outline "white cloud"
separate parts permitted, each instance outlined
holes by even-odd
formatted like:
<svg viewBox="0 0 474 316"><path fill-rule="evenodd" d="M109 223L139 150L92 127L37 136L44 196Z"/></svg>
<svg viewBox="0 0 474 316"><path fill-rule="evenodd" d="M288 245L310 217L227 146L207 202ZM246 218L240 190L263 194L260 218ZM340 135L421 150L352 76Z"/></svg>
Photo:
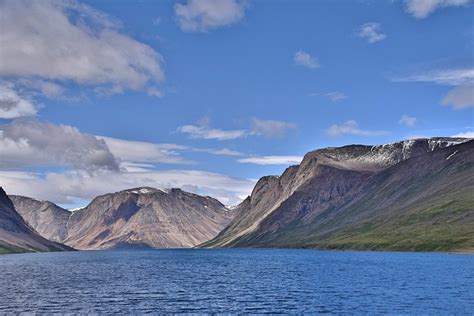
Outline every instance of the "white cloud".
<svg viewBox="0 0 474 316"><path fill-rule="evenodd" d="M225 148L221 149L212 149L204 150L207 152L211 154L217 155L228 156L243 156L244 154L238 151L232 150Z"/></svg>
<svg viewBox="0 0 474 316"><path fill-rule="evenodd" d="M452 69L436 70L425 73L415 75L402 78L398 78L392 79L392 81L399 82L430 82L442 85L449 85L454 86L461 85L474 84L474 68L459 68L457 69Z"/></svg>
<svg viewBox="0 0 474 316"><path fill-rule="evenodd" d="M450 7L454 7L465 6L469 4L470 0L406 0L405 3L406 7L406 11L413 16L418 19L422 19L427 17L435 11L442 8Z"/></svg>
<svg viewBox="0 0 474 316"><path fill-rule="evenodd" d="M245 16L246 0L188 0L185 4L177 3L174 8L178 24L183 31L190 32L206 32L213 29L234 24L241 20Z"/></svg>
<svg viewBox="0 0 474 316"><path fill-rule="evenodd" d="M32 102L25 97L21 96L12 88L5 85L0 85L0 118L9 119L36 115L37 111L36 107L32 103Z"/></svg>
<svg viewBox="0 0 474 316"><path fill-rule="evenodd" d="M157 98L162 98L164 95L163 91L155 87L151 87L147 89L147 94L150 96L159 97Z"/></svg>
<svg viewBox="0 0 474 316"><path fill-rule="evenodd" d="M251 133L257 135L261 135L267 138L272 138L281 137L287 130L296 128L296 124L290 122L273 120L264 120L256 118L252 118L252 124Z"/></svg>
<svg viewBox="0 0 474 316"><path fill-rule="evenodd" d="M155 169L155 165L151 164L152 163L132 162L126 161L120 163L120 169L125 172L146 172Z"/></svg>
<svg viewBox="0 0 474 316"><path fill-rule="evenodd" d="M0 145L1 151L0 168L16 168L50 166L55 167L69 167L65 171L40 173L21 171L0 171L0 182L9 192L62 203L70 203L76 199L90 199L100 194L140 186L165 187L177 187L200 194L210 195L219 199L226 204L233 204L238 202L249 194L255 181L236 178L220 174L195 170L175 170L161 171L156 169L155 163L171 163L175 164L192 163L179 155L186 150L190 152L199 151L217 155L240 156L244 154L228 149L202 149L172 144L162 144L125 140L101 136L96 136L82 133L72 126L52 124L29 120L0 125Z"/></svg>
<svg viewBox="0 0 474 316"><path fill-rule="evenodd" d="M235 139L243 137L247 134L247 130L224 130L220 129L212 128L208 126L200 125L202 126L194 125L185 125L178 127L178 132L186 134L193 139L207 139L224 140L228 140Z"/></svg>
<svg viewBox="0 0 474 316"><path fill-rule="evenodd" d="M35 78L37 79L27 78L22 78L14 82L14 85L19 87L23 90L26 89L31 92L35 92L35 94L40 94L45 96L49 98L57 98L63 95L64 89L62 86L56 83L46 80Z"/></svg>
<svg viewBox="0 0 474 316"><path fill-rule="evenodd" d="M332 92L329 92L324 95L331 100L333 102L339 102L344 100L348 98L344 93L336 91Z"/></svg>
<svg viewBox="0 0 474 316"><path fill-rule="evenodd" d="M94 135L84 134L74 127L65 125L57 125L29 120L15 121L9 124L0 125L0 144L1 154L0 167L15 168L30 166L67 166L77 169L95 171L101 169L116 170L136 170L146 168L155 168L154 164L158 163L165 164L194 164L197 162L185 159L180 155L184 152L203 152L215 155L228 156L244 156L244 153L225 148L219 149L197 148L174 144L134 141Z"/></svg>
<svg viewBox="0 0 474 316"><path fill-rule="evenodd" d="M380 136L385 135L389 132L385 131L381 131L365 130L360 128L358 124L355 120L349 120L344 123L339 125L335 124L330 127L326 131L328 135L332 137L336 137L344 135L370 136Z"/></svg>
<svg viewBox="0 0 474 316"><path fill-rule="evenodd" d="M457 134L452 136L452 137L469 138L474 138L474 131L467 131L469 132L465 132L459 133Z"/></svg>
<svg viewBox="0 0 474 316"><path fill-rule="evenodd" d="M405 125L406 126L411 127L415 126L417 121L416 117L411 116L407 115L402 115L402 116L399 121L399 124Z"/></svg>
<svg viewBox="0 0 474 316"><path fill-rule="evenodd" d="M384 40L387 36L381 31L381 27L379 23L371 22L367 22L369 23L364 23L358 30L356 34L357 36L365 39L370 43L375 43Z"/></svg>
<svg viewBox="0 0 474 316"><path fill-rule="evenodd" d="M469 85L465 85L457 87L449 91L447 95L442 99L442 105L451 106L456 109L463 109L467 108L474 107L474 84Z"/></svg>
<svg viewBox="0 0 474 316"><path fill-rule="evenodd" d="M450 90L446 96L442 99L441 104L447 106L451 106L455 109L462 109L474 107L474 68L459 68L453 69L436 70L403 78L392 79L392 81L399 82L430 82L436 84L456 87Z"/></svg>
<svg viewBox="0 0 474 316"><path fill-rule="evenodd" d="M315 69L321 67L317 58L312 56L308 53L304 51L300 50L294 54L294 55L293 59L295 63L295 64L306 67L311 69Z"/></svg>
<svg viewBox="0 0 474 316"><path fill-rule="evenodd" d="M303 158L304 157L298 156L257 156L255 157L250 157L246 158L238 159L238 162L243 163L255 164L260 165L286 165L299 164Z"/></svg>
<svg viewBox="0 0 474 316"><path fill-rule="evenodd" d="M182 164L191 163L191 162L180 157L178 151L190 150L188 147L175 144L161 144L137 141L133 141L113 138L101 136L97 136L98 139L104 140L111 152L119 161L134 162L146 162L161 163Z"/></svg>
<svg viewBox="0 0 474 316"><path fill-rule="evenodd" d="M213 196L225 204L234 204L245 198L251 191L255 183L254 181L232 177L220 174L194 170L174 170L160 171L141 168L131 172L102 172L90 173L77 171L62 173L48 173L44 175L35 173L12 171L0 171L0 182L8 193L24 195L39 199L52 201L58 203L70 203L76 199L90 200L98 195L140 186L147 186L161 188L179 188L199 194Z"/></svg>
<svg viewBox="0 0 474 316"><path fill-rule="evenodd" d="M34 77L49 81L42 88L46 94L53 95L59 92L57 86L53 86L50 80L71 81L79 84L137 90L145 89L148 84L163 80L162 57L149 46L137 41L120 31L120 25L110 17L90 7L74 1L60 1L48 0L42 1L13 0L0 1L2 33L0 40L0 75L14 77Z"/></svg>
<svg viewBox="0 0 474 316"><path fill-rule="evenodd" d="M95 136L81 133L78 129L71 126L63 125L56 125L29 120L27 121L15 121L9 124L0 125L0 142L1 154L0 167L19 167L45 165L64 166L70 166L79 169L90 171L94 171L102 169L111 170L118 170L118 164L115 158L103 140L99 140Z"/></svg>
<svg viewBox="0 0 474 316"><path fill-rule="evenodd" d="M185 125L178 127L177 131L181 133L187 134L189 138L196 139L204 139L227 140L236 139L254 135L269 138L281 137L287 130L296 128L296 124L289 122L273 120L264 120L252 117L250 129L228 130L219 129L210 127L210 120L208 117L204 117L195 125ZM212 150L200 150L212 153Z"/></svg>

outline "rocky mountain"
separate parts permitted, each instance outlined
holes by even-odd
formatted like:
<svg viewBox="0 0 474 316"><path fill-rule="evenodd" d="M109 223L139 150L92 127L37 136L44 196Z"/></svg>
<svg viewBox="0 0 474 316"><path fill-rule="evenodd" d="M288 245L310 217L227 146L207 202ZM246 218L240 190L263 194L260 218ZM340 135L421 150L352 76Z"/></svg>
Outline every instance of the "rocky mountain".
<svg viewBox="0 0 474 316"><path fill-rule="evenodd" d="M39 233L40 235L49 240L57 242L63 242L68 236L67 229L67 225L69 218L72 214L69 210L64 209L49 201L39 201L28 197L13 195L9 195L9 197L18 211L25 221Z"/></svg>
<svg viewBox="0 0 474 316"><path fill-rule="evenodd" d="M14 204L30 225L49 238L60 241L77 249L104 249L126 247L138 247L171 248L193 247L216 236L231 221L233 212L227 209L218 200L208 197L204 197L177 189L162 190L146 187L142 187L96 197L87 207L71 212L60 208L49 202L41 202L23 197L13 197Z"/></svg>
<svg viewBox="0 0 474 316"><path fill-rule="evenodd" d="M33 230L16 211L12 202L6 194L4 190L0 187L0 253L19 252L44 251L55 251L72 250L71 248L48 240L42 237Z"/></svg>
<svg viewBox="0 0 474 316"><path fill-rule="evenodd" d="M299 166L291 166L280 176L271 176L260 179L249 197L236 208L235 218L216 238L201 245L205 247L298 247L350 249L437 250L474 250L474 140L454 138L432 138L412 140L378 146L355 145L338 148L327 148L308 153Z"/></svg>

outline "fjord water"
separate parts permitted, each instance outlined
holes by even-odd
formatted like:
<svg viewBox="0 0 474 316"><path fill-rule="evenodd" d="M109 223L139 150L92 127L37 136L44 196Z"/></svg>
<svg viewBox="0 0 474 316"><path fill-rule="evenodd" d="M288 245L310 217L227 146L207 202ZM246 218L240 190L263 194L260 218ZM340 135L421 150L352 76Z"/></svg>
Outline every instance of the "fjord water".
<svg viewBox="0 0 474 316"><path fill-rule="evenodd" d="M2 255L0 259L1 282L0 289L0 312L36 312L43 313L82 312L86 313L147 312L154 311L175 312L313 313L318 312L411 313L471 313L474 309L474 256L436 253L345 252L329 251L267 249L189 249L181 250L96 251Z"/></svg>

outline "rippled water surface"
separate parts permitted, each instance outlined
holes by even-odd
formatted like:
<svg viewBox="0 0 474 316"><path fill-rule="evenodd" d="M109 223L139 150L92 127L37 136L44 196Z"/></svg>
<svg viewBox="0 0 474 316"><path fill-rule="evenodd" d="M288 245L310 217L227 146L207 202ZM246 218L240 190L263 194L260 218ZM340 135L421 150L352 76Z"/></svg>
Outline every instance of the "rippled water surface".
<svg viewBox="0 0 474 316"><path fill-rule="evenodd" d="M221 250L151 250L129 251L96 251L61 253L48 253L0 255L0 312L50 312L121 313L158 311L163 312L230 312L271 313L357 312L386 313L472 313L474 309L474 256L427 253L339 252L306 250L225 249Z"/></svg>

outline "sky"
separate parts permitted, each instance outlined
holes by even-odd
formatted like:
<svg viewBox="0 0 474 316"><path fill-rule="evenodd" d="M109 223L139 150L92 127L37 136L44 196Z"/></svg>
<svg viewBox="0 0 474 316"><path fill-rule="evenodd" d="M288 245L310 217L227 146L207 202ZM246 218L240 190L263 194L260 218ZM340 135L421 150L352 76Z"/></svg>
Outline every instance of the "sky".
<svg viewBox="0 0 474 316"><path fill-rule="evenodd" d="M0 184L10 194L18 194L55 202L65 207L83 206L97 195L140 186L175 187L216 198L226 205L236 204L248 195L259 178L266 175L279 175L289 166L300 162L305 153L319 148L352 144L380 144L418 137L447 136L474 137L474 2L469 0L344 1L276 0L246 0L107 1L1 0L0 5Z"/></svg>

